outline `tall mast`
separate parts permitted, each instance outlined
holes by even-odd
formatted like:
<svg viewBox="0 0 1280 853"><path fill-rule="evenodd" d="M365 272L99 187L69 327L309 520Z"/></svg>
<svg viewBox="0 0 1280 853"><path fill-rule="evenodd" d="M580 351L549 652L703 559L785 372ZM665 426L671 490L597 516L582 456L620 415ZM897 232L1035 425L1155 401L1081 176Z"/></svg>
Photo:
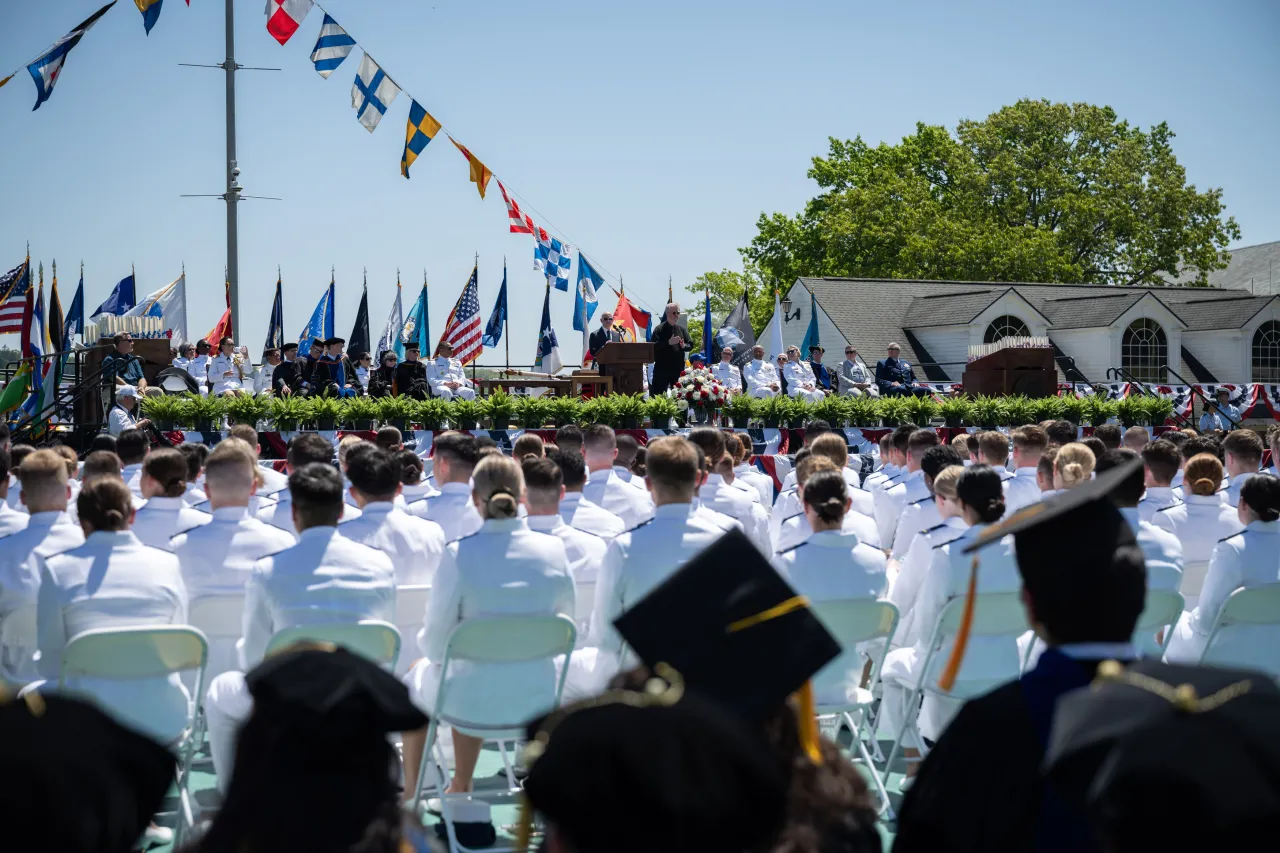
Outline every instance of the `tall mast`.
<svg viewBox="0 0 1280 853"><path fill-rule="evenodd" d="M235 74L238 67L234 57L234 0L225 0L225 33L226 57L222 66L226 75L226 131L227 187L225 198L227 209L227 257L226 261L231 315L234 329L238 327L241 316L238 283L238 202L242 189L238 181L240 171L237 160L236 125L236 97Z"/></svg>

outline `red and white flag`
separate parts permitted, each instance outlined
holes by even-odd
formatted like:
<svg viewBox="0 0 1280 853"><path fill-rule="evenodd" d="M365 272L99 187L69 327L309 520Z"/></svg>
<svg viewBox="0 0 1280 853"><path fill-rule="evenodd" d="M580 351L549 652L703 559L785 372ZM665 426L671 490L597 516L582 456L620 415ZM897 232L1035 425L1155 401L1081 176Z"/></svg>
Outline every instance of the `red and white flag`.
<svg viewBox="0 0 1280 853"><path fill-rule="evenodd" d="M519 233L534 234L534 223L530 217L522 213L517 203L511 198L499 179L498 184L507 207L510 221L510 233Z"/></svg>
<svg viewBox="0 0 1280 853"><path fill-rule="evenodd" d="M267 30L281 45L285 44L296 32L313 5L313 0L267 0L266 8L267 22Z"/></svg>

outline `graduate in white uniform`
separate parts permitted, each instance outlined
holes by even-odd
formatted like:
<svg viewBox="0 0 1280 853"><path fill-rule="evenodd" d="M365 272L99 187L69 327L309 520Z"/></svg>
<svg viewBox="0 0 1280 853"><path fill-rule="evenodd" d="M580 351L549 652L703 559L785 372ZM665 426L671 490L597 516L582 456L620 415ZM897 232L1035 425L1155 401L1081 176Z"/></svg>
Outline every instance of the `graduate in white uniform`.
<svg viewBox="0 0 1280 853"><path fill-rule="evenodd" d="M934 480L939 473L951 465L964 467L958 452L952 447L940 444L926 449L921 460L921 469L927 493L926 497L908 504L901 515L895 535L895 551L900 543L899 538L906 543L895 565L891 566L891 573L907 560L921 533L934 527L942 521L935 498Z"/></svg>
<svg viewBox="0 0 1280 853"><path fill-rule="evenodd" d="M534 531L517 515L525 493L521 467L511 459L494 453L483 458L473 471L473 502L483 519L481 529L449 544L436 575L424 624L416 637L423 656L404 678L415 704L426 714L433 713L443 674L443 663L450 633L470 617L492 617L506 614L575 616L575 590L563 543L554 536ZM450 664L448 689L451 705L461 718L481 724L496 717L502 719L504 697L540 691L551 697L558 671L552 660L514 663ZM469 792L483 741L454 729L452 733L455 763L449 794ZM425 729L403 733L405 778L410 788L417 780L426 733Z"/></svg>
<svg viewBox="0 0 1280 853"><path fill-rule="evenodd" d="M720 358L709 371L717 381L732 394L741 393L743 389L742 375L740 369L733 362L734 352L733 348L725 346L720 353Z"/></svg>
<svg viewBox="0 0 1280 853"><path fill-rule="evenodd" d="M821 401L827 394L819 387L813 371L807 363L801 360L799 347L789 346L786 353L787 361L783 369L783 377L786 381L787 392L789 396L811 402Z"/></svg>
<svg viewBox="0 0 1280 853"><path fill-rule="evenodd" d="M424 468L422 459L412 450L404 449L395 452L395 459L400 471L401 491L397 504L402 500L404 510L409 504L440 494L430 480L423 476Z"/></svg>
<svg viewBox="0 0 1280 853"><path fill-rule="evenodd" d="M288 479L287 474L282 473L261 462L261 455L262 451L260 438L255 428L246 424L236 424L229 429L229 437L241 438L250 446L255 456L255 462L262 478L262 483L254 493L259 497L268 497L287 490L288 486Z"/></svg>
<svg viewBox="0 0 1280 853"><path fill-rule="evenodd" d="M906 476L898 483L888 489L886 495L894 514L892 521L890 538L882 543L894 561L902 561L912 538L919 528L909 520L917 511L908 512L909 506L930 498L930 491L921 465L926 452L941 444L937 434L929 430L915 430L908 440ZM908 523L904 526L901 521L908 517Z"/></svg>
<svg viewBox="0 0 1280 853"><path fill-rule="evenodd" d="M1092 450L1082 443L1074 442L1060 447L1054 459L1054 488L1058 491L1075 488L1091 480L1096 464L1096 458Z"/></svg>
<svg viewBox="0 0 1280 853"><path fill-rule="evenodd" d="M804 447L813 450L815 443L824 436L830 434L844 441L844 462L834 459L842 471L844 477L850 489L861 489L862 485L861 477L855 467L850 467L849 461L851 456L848 452L848 443L842 431L834 430L827 421L818 419L807 422L805 426ZM784 477L782 488L786 490L796 486L796 475L794 469ZM860 464L860 457L852 457L858 459Z"/></svg>
<svg viewBox="0 0 1280 853"><path fill-rule="evenodd" d="M652 517L653 503L645 489L621 478L612 470L617 454L616 438L612 428L602 424L593 424L584 431L583 451L588 471L587 481L582 490L585 499L621 517L629 529Z"/></svg>
<svg viewBox="0 0 1280 853"><path fill-rule="evenodd" d="M882 435L878 442L879 456L879 467L865 478L862 483L862 487L870 491L878 490L884 482L895 477L900 469L900 465L895 463L896 452L893 440L893 432Z"/></svg>
<svg viewBox="0 0 1280 853"><path fill-rule="evenodd" d="M1224 502L1232 506L1237 505L1243 484L1250 478L1258 474L1261 466L1263 442L1254 430L1240 429L1230 433L1223 439L1224 467L1229 478L1229 483L1222 493Z"/></svg>
<svg viewBox="0 0 1280 853"><path fill-rule="evenodd" d="M286 468L290 473L308 464L315 463L332 465L334 450L331 442L319 433L302 432L293 436L289 443L287 451ZM297 536L297 530L295 526L291 491L287 489L274 494L275 503L265 506L255 513L255 518ZM359 516L360 510L351 503L346 503L345 489L341 520L345 521Z"/></svg>
<svg viewBox="0 0 1280 853"><path fill-rule="evenodd" d="M1238 589L1280 583L1280 479L1260 473L1248 479L1241 489L1237 511L1244 530L1219 542L1214 550L1196 608L1182 615L1167 646L1165 660L1175 663L1197 663L1204 652L1220 612L1229 595ZM1280 678L1280 627L1268 626L1232 626L1223 630L1215 642L1215 660L1218 665L1255 668Z"/></svg>
<svg viewBox="0 0 1280 853"><path fill-rule="evenodd" d="M138 511L132 524L132 532L143 544L164 550L171 550L170 541L173 536L211 522L211 515L188 506L183 497L186 489L187 460L181 453L170 448L160 448L147 456L141 475L141 492L145 502Z"/></svg>
<svg viewBox="0 0 1280 853"><path fill-rule="evenodd" d="M726 451L726 433L716 428L700 427L690 431L686 438L701 449L707 473L697 492L697 500L700 506L719 512L736 520L762 554L772 554L769 528L770 518L759 505L758 495L733 488L725 482L724 473L731 473L732 461Z"/></svg>
<svg viewBox="0 0 1280 853"><path fill-rule="evenodd" d="M27 527L0 538L0 679L17 684L24 684L39 678L33 659L37 650L36 611L40 577L35 561L84 544L84 535L79 525L71 520L66 511L71 490L64 461L52 450L38 450L25 457L18 473L23 487L22 498L29 512Z"/></svg>
<svg viewBox="0 0 1280 853"><path fill-rule="evenodd" d="M818 421L809 423L806 427L806 445L795 457L796 467L800 464L804 456L810 453L828 458L840 471L847 484L852 505L851 511L875 519L875 497L872 493L860 488L858 474L847 467L848 453L847 440L843 434L826 428L825 422ZM782 526L786 519L792 518L802 512L800 497L795 486L795 477L789 475L790 485L780 492L770 517L770 535L776 551L782 534ZM877 540L884 544L877 527ZM869 537L863 541L869 542Z"/></svg>
<svg viewBox="0 0 1280 853"><path fill-rule="evenodd" d="M196 355L186 366L187 371L196 381L201 395L207 396L208 392L209 372L211 346L206 340L201 340L196 343Z"/></svg>
<svg viewBox="0 0 1280 853"><path fill-rule="evenodd" d="M1162 439L1158 439L1145 445L1140 452L1144 463L1144 478L1145 492L1138 505L1139 513L1143 521L1151 522L1157 512L1182 503L1182 500L1174 495L1171 483L1173 476L1177 473L1182 461L1180 454L1173 443Z"/></svg>
<svg viewBox="0 0 1280 853"><path fill-rule="evenodd" d="M208 501L208 496L202 487L204 466L210 453L209 447L201 443L193 442L187 442L178 446L177 450L182 453L187 462L187 485L183 497L188 506L194 506Z"/></svg>
<svg viewBox="0 0 1280 853"><path fill-rule="evenodd" d="M462 365L457 359L452 358L453 348L449 343L442 341L438 345L436 358L426 365L426 376L433 395L447 401L457 398L465 400L474 400L476 396L475 388L468 378Z"/></svg>
<svg viewBox="0 0 1280 853"><path fill-rule="evenodd" d="M8 473L13 467L8 447L0 447L0 536L8 535L26 527L29 521L28 513L20 512L12 508L9 503L11 494L16 501L20 487L20 483ZM3 425L7 436L7 426Z"/></svg>
<svg viewBox="0 0 1280 853"><path fill-rule="evenodd" d="M778 539L773 548L773 554L785 552L806 541L813 533L807 513L803 509L783 521L779 533ZM880 548L878 532L873 519L850 508L842 515L842 532L856 535L860 543L869 547ZM805 482L815 474L822 471L834 471L841 474L840 469L825 456L810 454L797 465L798 479L797 494L802 495ZM846 498L850 491L846 480Z"/></svg>
<svg viewBox="0 0 1280 853"><path fill-rule="evenodd" d="M587 477L585 459L575 450L562 448L551 453L549 457L561 470L565 492L560 504L560 514L569 526L599 536L608 542L626 530L627 526L621 517L586 499L583 492Z"/></svg>
<svg viewBox="0 0 1280 853"><path fill-rule="evenodd" d="M1043 453L1037 467L1036 483L1040 491L1040 500L1043 500L1055 493L1054 480L1054 469L1058 446L1049 446Z"/></svg>
<svg viewBox="0 0 1280 853"><path fill-rule="evenodd" d="M912 434L918 430L910 424L896 427L892 434L893 449L891 455L891 461L898 467L892 477L878 484L877 489L872 492L873 500L873 513L876 520L883 548L891 551L898 518L907 502L905 493L901 488L897 494L891 496L891 490L896 486L903 483L912 473L908 468L908 443ZM917 490L912 500L925 496ZM917 462L916 472L919 479Z"/></svg>
<svg viewBox="0 0 1280 853"><path fill-rule="evenodd" d="M1186 481L1184 501L1154 513L1152 524L1175 535L1180 543L1184 560L1182 577L1179 590L1183 596L1186 610L1191 611L1196 607L1212 555L1219 542L1244 530L1237 508L1224 504L1219 490L1223 469L1220 461L1212 453L1200 453L1185 464Z"/></svg>
<svg viewBox="0 0 1280 853"><path fill-rule="evenodd" d="M272 347L264 350L262 355L263 361L253 374L253 393L258 396L269 396L273 394L273 388L272 381L275 368L282 360L279 348Z"/></svg>
<svg viewBox="0 0 1280 853"><path fill-rule="evenodd" d="M775 486L773 478L755 468L750 461L754 448L750 434L743 432L736 432L731 435L730 442L737 442L737 449L730 443L729 448L734 460L733 472L735 476L735 482L742 482L756 489L761 499L761 504L768 512L772 512L775 494Z"/></svg>
<svg viewBox="0 0 1280 853"><path fill-rule="evenodd" d="M138 429L128 429L117 436L116 453L122 465L121 477L135 497L141 499L145 497L142 493L141 484L143 464L150 450L150 440L146 433Z"/></svg>
<svg viewBox="0 0 1280 853"><path fill-rule="evenodd" d="M128 489L116 478L104 477L85 486L77 500L80 522L86 538L83 545L45 557L34 557L40 580L37 604L37 631L40 657L37 669L46 682L29 685L28 689L56 689L66 644L77 635L91 629L186 624L187 598L178 560L173 554L143 545L128 529L134 514ZM69 678L61 688L71 693L87 694L118 720L171 747L188 723L191 697L177 674L124 682L89 678Z"/></svg>
<svg viewBox="0 0 1280 853"><path fill-rule="evenodd" d="M743 374L746 381L746 393L757 398L770 398L781 392L780 378L774 365L765 359L765 352L762 346L757 345L751 350L752 360L743 367Z"/></svg>
<svg viewBox="0 0 1280 853"><path fill-rule="evenodd" d="M1039 461L1048 445L1048 436L1044 429L1037 425L1024 425L1012 430L1012 457L1013 475L1004 481L1006 511L1011 513L1040 500L1041 491L1037 482L1037 474Z"/></svg>
<svg viewBox="0 0 1280 853"><path fill-rule="evenodd" d="M395 621L395 573L390 559L383 553L345 538L337 529L342 510L342 489L340 473L328 462L311 462L291 471L289 507L300 535L297 543L255 563L246 590L242 663L246 672L261 663L273 635L286 628L323 623L355 623L365 620ZM205 701L209 743L220 792L225 793L233 771L237 729L252 713L252 703L242 671L222 673L210 683Z"/></svg>
<svg viewBox="0 0 1280 853"><path fill-rule="evenodd" d="M447 541L453 541L478 531L483 520L471 500L471 482L472 473L480 459L479 447L474 436L461 432L450 432L436 438L433 447L433 471L435 484L439 493L409 504L407 511L412 515L434 521L442 527Z"/></svg>
<svg viewBox="0 0 1280 853"><path fill-rule="evenodd" d="M638 482L635 474L631 469L640 449L639 443L634 436L626 434L615 434L615 440L617 452L612 469L619 478L643 490L644 486L642 482Z"/></svg>

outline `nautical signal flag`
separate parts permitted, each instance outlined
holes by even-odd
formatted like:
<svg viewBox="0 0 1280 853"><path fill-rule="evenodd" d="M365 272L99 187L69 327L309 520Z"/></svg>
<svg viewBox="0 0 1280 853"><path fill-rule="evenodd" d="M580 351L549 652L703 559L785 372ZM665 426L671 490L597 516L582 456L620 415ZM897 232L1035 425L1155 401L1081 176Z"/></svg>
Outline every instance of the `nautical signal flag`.
<svg viewBox="0 0 1280 853"><path fill-rule="evenodd" d="M534 234L534 225L532 219L526 214L522 213L518 204L509 194L502 182L498 180L497 182L507 207L510 224L510 233L519 233Z"/></svg>
<svg viewBox="0 0 1280 853"><path fill-rule="evenodd" d="M470 166L470 180L477 185L480 196L484 198L488 183L493 173L464 146L449 138L469 162Z"/></svg>
<svg viewBox="0 0 1280 853"><path fill-rule="evenodd" d="M410 176L409 171L411 166L441 129L442 125L419 104L413 100L407 126L405 148L402 156L401 173L407 180Z"/></svg>
<svg viewBox="0 0 1280 853"><path fill-rule="evenodd" d="M265 13L267 17L266 27L269 33L283 46L296 32L314 4L312 0L267 0Z"/></svg>
<svg viewBox="0 0 1280 853"><path fill-rule="evenodd" d="M372 133L376 128L387 109L401 90L366 52L363 58L352 89L352 105L357 111L358 121Z"/></svg>
<svg viewBox="0 0 1280 853"><path fill-rule="evenodd" d="M149 34L159 18L164 0L135 0L135 4L143 16L145 32Z"/></svg>
<svg viewBox="0 0 1280 853"><path fill-rule="evenodd" d="M337 69L352 51L356 44L353 38L330 16L326 12L318 39L310 58L320 76L327 79L333 71Z"/></svg>
<svg viewBox="0 0 1280 853"><path fill-rule="evenodd" d="M59 77L67 56L71 49L77 45L85 33L109 10L114 6L117 0L112 0L56 42L49 50L27 66L37 88L37 101L33 109L37 109L50 97Z"/></svg>

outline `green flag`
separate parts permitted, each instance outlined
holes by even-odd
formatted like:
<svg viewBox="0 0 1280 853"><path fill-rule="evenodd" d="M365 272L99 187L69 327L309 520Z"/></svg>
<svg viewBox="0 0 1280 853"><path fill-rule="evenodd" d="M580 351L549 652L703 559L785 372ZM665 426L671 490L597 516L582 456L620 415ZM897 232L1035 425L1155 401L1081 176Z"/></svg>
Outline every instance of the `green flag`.
<svg viewBox="0 0 1280 853"><path fill-rule="evenodd" d="M29 383L30 375L30 362L24 362L0 394L0 415L7 414L21 406L30 393Z"/></svg>

